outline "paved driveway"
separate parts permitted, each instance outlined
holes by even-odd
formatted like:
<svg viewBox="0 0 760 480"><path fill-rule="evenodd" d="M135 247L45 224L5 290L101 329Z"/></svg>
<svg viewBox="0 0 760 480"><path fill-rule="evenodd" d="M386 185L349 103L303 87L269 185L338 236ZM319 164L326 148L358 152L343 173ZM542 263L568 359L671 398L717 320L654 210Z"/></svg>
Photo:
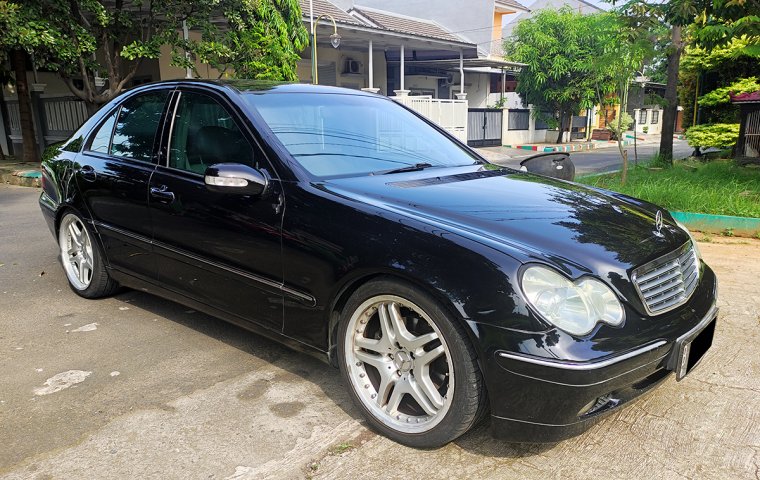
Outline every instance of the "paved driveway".
<svg viewBox="0 0 760 480"><path fill-rule="evenodd" d="M68 289L56 256L56 246L37 208L37 189L0 186L0 476L8 479L99 478L201 478L232 479L296 478L544 478L757 478L760 465L760 328L760 260L760 240L727 240L699 245L721 280L721 312L715 346L702 365L678 385L673 379L581 436L555 445L513 445L491 439L485 425L442 449L415 452L367 431L344 390L337 371L308 357L184 307L132 290L98 302L80 299Z"/></svg>

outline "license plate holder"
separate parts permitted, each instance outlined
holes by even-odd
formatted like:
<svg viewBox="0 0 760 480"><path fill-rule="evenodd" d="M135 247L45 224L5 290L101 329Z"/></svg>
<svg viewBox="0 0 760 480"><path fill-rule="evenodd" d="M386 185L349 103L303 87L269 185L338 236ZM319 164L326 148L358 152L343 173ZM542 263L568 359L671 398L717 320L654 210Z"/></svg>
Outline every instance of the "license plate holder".
<svg viewBox="0 0 760 480"><path fill-rule="evenodd" d="M713 341L717 317L716 316L700 330L695 332L691 332L684 338L679 339L676 343L674 353L676 355L675 364L676 380L679 381L689 374L694 367L699 363L711 346Z"/></svg>

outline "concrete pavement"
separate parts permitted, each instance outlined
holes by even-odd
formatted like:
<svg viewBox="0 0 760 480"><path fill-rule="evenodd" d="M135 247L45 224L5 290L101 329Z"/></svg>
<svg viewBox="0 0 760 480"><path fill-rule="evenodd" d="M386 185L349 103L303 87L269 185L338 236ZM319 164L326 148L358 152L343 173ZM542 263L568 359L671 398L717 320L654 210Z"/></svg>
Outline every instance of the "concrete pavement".
<svg viewBox="0 0 760 480"><path fill-rule="evenodd" d="M57 257L57 247L36 205L39 189L0 186L0 446L0 477L4 479L91 479L154 478L158 479L401 478L674 478L757 478L760 471L760 360L756 347L760 341L760 285L760 261L760 240L717 240L699 245L706 259L716 270L721 281L721 312L714 349L688 378L678 384L672 379L579 437L558 444L514 445L492 439L484 425L444 448L418 452L371 433L351 403L336 369L245 331L179 305L136 291L127 291L96 302L82 299L69 290Z"/></svg>

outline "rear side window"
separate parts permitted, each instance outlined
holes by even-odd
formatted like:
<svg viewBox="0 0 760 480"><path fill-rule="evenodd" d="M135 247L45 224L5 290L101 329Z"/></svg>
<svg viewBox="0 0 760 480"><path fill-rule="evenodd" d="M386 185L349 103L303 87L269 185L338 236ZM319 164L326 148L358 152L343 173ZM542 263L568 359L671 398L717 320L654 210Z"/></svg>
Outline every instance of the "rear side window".
<svg viewBox="0 0 760 480"><path fill-rule="evenodd" d="M151 92L131 98L122 105L115 126L110 148L111 155L147 162L151 162L155 137L168 95L168 90L157 92Z"/></svg>

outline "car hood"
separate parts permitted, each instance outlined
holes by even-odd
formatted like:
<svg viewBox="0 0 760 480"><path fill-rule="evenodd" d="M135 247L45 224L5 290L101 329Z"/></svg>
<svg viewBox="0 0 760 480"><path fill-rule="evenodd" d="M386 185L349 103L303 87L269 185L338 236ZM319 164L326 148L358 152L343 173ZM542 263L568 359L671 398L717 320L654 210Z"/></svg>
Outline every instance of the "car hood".
<svg viewBox="0 0 760 480"><path fill-rule="evenodd" d="M504 168L472 166L452 168L431 168L418 172L327 180L321 187L329 192L399 212L436 225L486 240L491 245L503 245L505 253L523 255L523 261L538 259L548 261L577 274L588 272L607 278L613 283L628 279L631 269L673 250L688 241L688 235L674 224L670 215L663 211L663 224L658 232L656 225L657 207L628 197L572 183Z"/></svg>

